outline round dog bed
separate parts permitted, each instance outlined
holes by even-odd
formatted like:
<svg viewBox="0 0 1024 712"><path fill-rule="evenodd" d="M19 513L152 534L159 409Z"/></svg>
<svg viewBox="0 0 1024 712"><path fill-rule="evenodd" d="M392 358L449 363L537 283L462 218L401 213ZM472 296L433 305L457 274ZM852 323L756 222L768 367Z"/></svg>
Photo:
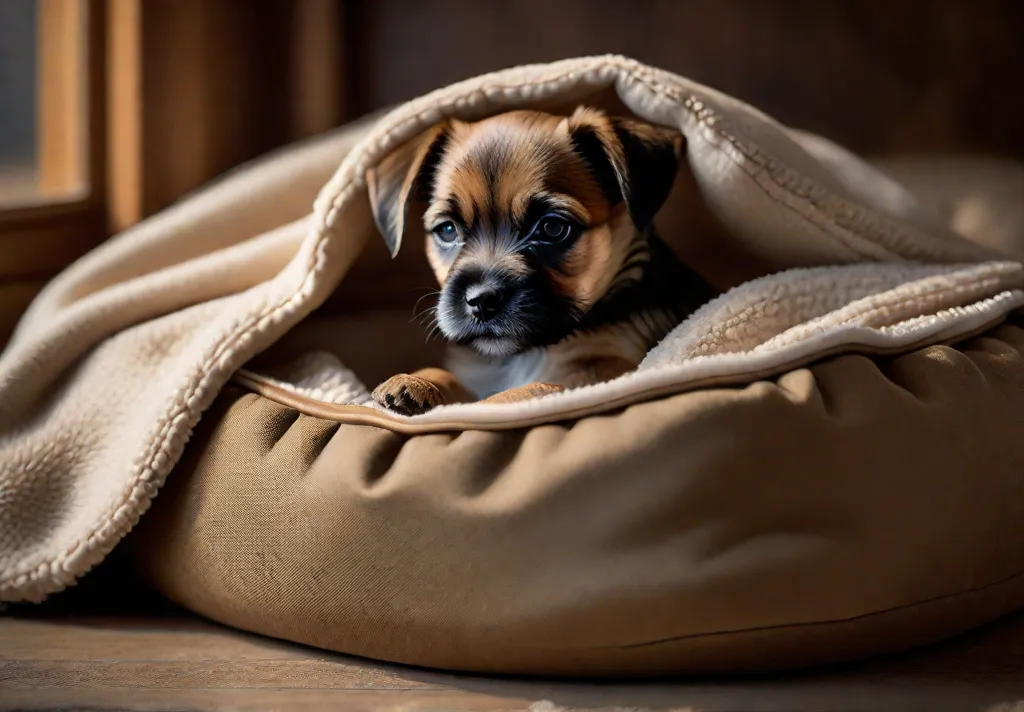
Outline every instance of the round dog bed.
<svg viewBox="0 0 1024 712"><path fill-rule="evenodd" d="M139 544L141 564L161 591L194 611L239 628L376 659L472 671L602 676L765 670L838 661L929 642L993 619L1024 603L1024 456L1016 440L1024 417L1024 319L1013 316L1009 322L955 346L932 346L890 359L843 356L741 387L700 390L645 402L613 412L526 429L404 435L376 426L349 424L309 415L237 384L222 392L146 521Z"/></svg>

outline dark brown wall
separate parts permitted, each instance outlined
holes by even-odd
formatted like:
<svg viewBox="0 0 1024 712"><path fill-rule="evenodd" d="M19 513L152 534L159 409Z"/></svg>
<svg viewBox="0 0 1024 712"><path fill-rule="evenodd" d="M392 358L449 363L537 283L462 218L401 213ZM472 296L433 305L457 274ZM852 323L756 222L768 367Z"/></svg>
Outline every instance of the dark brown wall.
<svg viewBox="0 0 1024 712"><path fill-rule="evenodd" d="M1024 155L1024 95L1016 88L1024 84L1024 3L1017 0L630 0L364 0L347 4L353 21L347 24L355 39L352 76L359 107L370 109L407 99L464 77L520 63L607 52L622 53L709 84L752 103L785 122L824 133L859 151L973 150Z"/></svg>

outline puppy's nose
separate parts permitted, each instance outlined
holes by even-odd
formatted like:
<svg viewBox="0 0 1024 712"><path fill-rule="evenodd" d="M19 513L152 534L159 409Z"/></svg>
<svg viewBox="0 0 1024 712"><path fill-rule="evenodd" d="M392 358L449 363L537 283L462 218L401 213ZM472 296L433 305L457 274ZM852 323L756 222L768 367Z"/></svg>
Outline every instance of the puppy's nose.
<svg viewBox="0 0 1024 712"><path fill-rule="evenodd" d="M471 314L478 321L485 322L491 319L499 313L504 305L506 300L504 292L498 288L487 286L476 286L467 290L465 300Z"/></svg>

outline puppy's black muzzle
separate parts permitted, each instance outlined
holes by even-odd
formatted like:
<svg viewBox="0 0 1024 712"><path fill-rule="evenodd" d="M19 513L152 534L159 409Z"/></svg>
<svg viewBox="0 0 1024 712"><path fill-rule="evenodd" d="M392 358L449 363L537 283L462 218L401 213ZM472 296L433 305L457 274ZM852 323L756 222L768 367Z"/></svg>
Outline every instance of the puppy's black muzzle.
<svg viewBox="0 0 1024 712"><path fill-rule="evenodd" d="M452 342L480 348L489 355L514 353L523 349L555 343L571 331L580 315L572 300L556 295L543 277L543 272L536 270L527 275L515 274L498 269L482 270L471 269L456 269L443 289L438 307L438 321L442 334Z"/></svg>

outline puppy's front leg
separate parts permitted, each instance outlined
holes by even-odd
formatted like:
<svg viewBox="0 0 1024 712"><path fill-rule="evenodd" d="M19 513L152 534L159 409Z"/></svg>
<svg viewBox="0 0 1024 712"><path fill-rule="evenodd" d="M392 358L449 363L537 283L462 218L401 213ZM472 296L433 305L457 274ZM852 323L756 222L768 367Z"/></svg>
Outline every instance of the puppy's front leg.
<svg viewBox="0 0 1024 712"><path fill-rule="evenodd" d="M441 368L425 368L410 374L400 374L393 376L373 390L372 396L375 402L389 409L405 415L414 415L424 413L440 405L468 402L474 399L453 374Z"/></svg>
<svg viewBox="0 0 1024 712"><path fill-rule="evenodd" d="M480 402L487 403L509 403L527 400L558 392L565 390L564 386L549 383L539 382L535 382L526 385L506 390L493 395Z"/></svg>
<svg viewBox="0 0 1024 712"><path fill-rule="evenodd" d="M636 365L625 358L613 355L560 361L556 355L544 376L546 381L535 382L500 392L483 400L484 403L508 403L527 400L563 391L569 388L576 388L613 379L634 369Z"/></svg>

